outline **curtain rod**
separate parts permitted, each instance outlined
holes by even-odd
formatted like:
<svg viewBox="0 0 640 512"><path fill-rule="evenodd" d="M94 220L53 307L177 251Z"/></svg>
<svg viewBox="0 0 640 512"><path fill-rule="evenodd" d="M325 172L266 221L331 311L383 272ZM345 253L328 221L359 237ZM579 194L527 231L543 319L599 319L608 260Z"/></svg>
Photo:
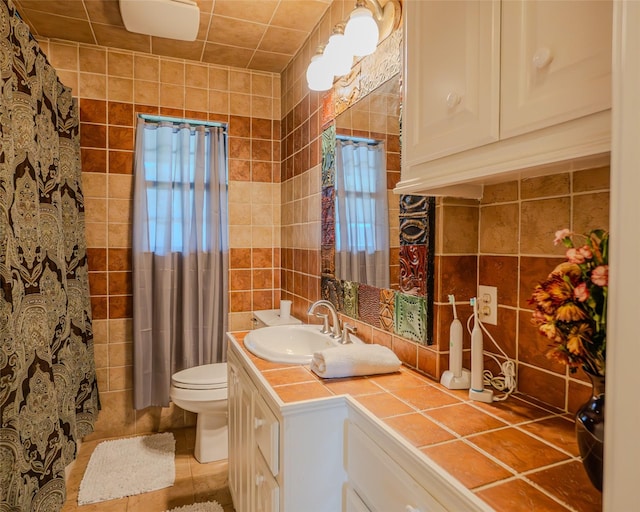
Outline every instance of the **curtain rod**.
<svg viewBox="0 0 640 512"><path fill-rule="evenodd" d="M377 145L383 141L368 138L351 136L343 135L336 135L336 140L350 141L358 143L365 143L371 145Z"/></svg>
<svg viewBox="0 0 640 512"><path fill-rule="evenodd" d="M226 123L212 122L197 120L182 118L177 118L165 116L152 115L144 114L137 114L139 118L149 121L158 123L161 122L168 122L176 124L182 123L186 123L192 125L202 125L208 127L220 127L226 130L227 126Z"/></svg>

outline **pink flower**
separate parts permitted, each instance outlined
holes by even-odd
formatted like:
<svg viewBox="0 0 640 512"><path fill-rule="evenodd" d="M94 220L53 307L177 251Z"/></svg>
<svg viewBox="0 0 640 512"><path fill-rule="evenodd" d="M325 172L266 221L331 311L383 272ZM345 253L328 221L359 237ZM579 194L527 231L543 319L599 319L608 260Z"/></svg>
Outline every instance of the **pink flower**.
<svg viewBox="0 0 640 512"><path fill-rule="evenodd" d="M588 245L584 245L578 249L578 252L583 256L585 260L590 260L593 258L593 254L589 246Z"/></svg>
<svg viewBox="0 0 640 512"><path fill-rule="evenodd" d="M562 243L563 240L571 235L571 231L570 230L565 228L566 229L558 230L555 234L554 245L558 245L558 244Z"/></svg>
<svg viewBox="0 0 640 512"><path fill-rule="evenodd" d="M585 259L584 255L577 249L573 248L569 248L566 252L566 256L569 262L575 264L580 264L584 263Z"/></svg>
<svg viewBox="0 0 640 512"><path fill-rule="evenodd" d="M585 302L589 297L589 291L587 286L584 282L576 286L574 290L574 297L580 302Z"/></svg>
<svg viewBox="0 0 640 512"><path fill-rule="evenodd" d="M601 265L592 270L591 275L591 279L594 284L598 286L608 286L608 265Z"/></svg>

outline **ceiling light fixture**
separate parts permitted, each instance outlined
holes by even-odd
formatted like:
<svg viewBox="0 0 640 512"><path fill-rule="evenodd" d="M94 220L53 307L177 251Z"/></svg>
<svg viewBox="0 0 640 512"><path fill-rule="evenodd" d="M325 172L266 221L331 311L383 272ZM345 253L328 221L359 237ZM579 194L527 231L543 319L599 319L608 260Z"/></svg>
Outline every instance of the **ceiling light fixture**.
<svg viewBox="0 0 640 512"><path fill-rule="evenodd" d="M357 56L363 57L372 54L375 50L377 46L379 38L379 28L373 15L372 11L367 8L365 0L358 0L356 7L351 14L345 30L345 34L351 46L353 53ZM376 0L375 5L380 6Z"/></svg>
<svg viewBox="0 0 640 512"><path fill-rule="evenodd" d="M385 39L399 26L401 15L401 5L399 0L357 0L356 5L349 18L347 24L339 23L334 27L326 47L319 47L318 52L312 57L306 73L307 81L310 90L323 91L330 89L333 85L333 77L346 75L350 73L354 57L362 57L372 54L376 49L379 42Z"/></svg>
<svg viewBox="0 0 640 512"><path fill-rule="evenodd" d="M356 5L350 16L345 29L345 34L351 46L354 55L361 57L372 54L375 50L379 42L383 40L399 25L401 8L399 0L388 0L382 4L379 0L357 0Z"/></svg>
<svg viewBox="0 0 640 512"><path fill-rule="evenodd" d="M347 39L344 34L344 23L339 23L334 27L332 35L330 36L328 44L324 52L324 57L328 62L331 67L334 76L341 76L349 73L353 62L353 52Z"/></svg>
<svg viewBox="0 0 640 512"><path fill-rule="evenodd" d="M306 77L309 89L313 91L325 91L330 89L333 84L333 75L328 62L323 53L324 51L324 46L319 46L315 55L311 58L311 62L307 68Z"/></svg>

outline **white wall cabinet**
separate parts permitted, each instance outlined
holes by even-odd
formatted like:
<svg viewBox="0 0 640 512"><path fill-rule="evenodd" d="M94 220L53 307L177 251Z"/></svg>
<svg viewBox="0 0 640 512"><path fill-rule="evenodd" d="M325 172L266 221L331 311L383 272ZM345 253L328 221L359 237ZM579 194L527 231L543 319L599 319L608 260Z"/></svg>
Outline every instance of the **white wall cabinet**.
<svg viewBox="0 0 640 512"><path fill-rule="evenodd" d="M406 1L405 33L408 44L404 74L406 105L404 109L402 151L410 162L430 160L498 140L499 134L500 26L500 3L496 1L474 1Z"/></svg>
<svg viewBox="0 0 640 512"><path fill-rule="evenodd" d="M396 192L481 197L483 184L503 180L520 171L543 174L550 163L587 158L606 153L610 148L612 1L608 0L545 1L541 0L499 0L450 2L446 0L405 1L405 64L402 173Z"/></svg>
<svg viewBox="0 0 640 512"><path fill-rule="evenodd" d="M611 1L503 1L501 30L502 44L500 131L501 138L506 138L567 121L611 108L611 75L612 5Z"/></svg>

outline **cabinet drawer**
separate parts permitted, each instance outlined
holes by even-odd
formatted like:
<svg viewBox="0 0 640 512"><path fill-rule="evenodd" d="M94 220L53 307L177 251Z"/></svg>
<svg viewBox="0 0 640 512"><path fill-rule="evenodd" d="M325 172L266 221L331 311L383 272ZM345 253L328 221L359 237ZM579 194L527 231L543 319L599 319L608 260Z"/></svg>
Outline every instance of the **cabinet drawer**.
<svg viewBox="0 0 640 512"><path fill-rule="evenodd" d="M438 502L421 486L393 459L385 452L361 429L353 423L349 423L347 435L347 469L350 484L356 491L372 512L446 512L445 508Z"/></svg>
<svg viewBox="0 0 640 512"><path fill-rule="evenodd" d="M269 468L261 455L256 454L255 469L255 512L279 512L279 487Z"/></svg>
<svg viewBox="0 0 640 512"><path fill-rule="evenodd" d="M272 474L276 476L279 470L279 424L276 417L261 397L256 396L254 416L254 434L256 442Z"/></svg>

